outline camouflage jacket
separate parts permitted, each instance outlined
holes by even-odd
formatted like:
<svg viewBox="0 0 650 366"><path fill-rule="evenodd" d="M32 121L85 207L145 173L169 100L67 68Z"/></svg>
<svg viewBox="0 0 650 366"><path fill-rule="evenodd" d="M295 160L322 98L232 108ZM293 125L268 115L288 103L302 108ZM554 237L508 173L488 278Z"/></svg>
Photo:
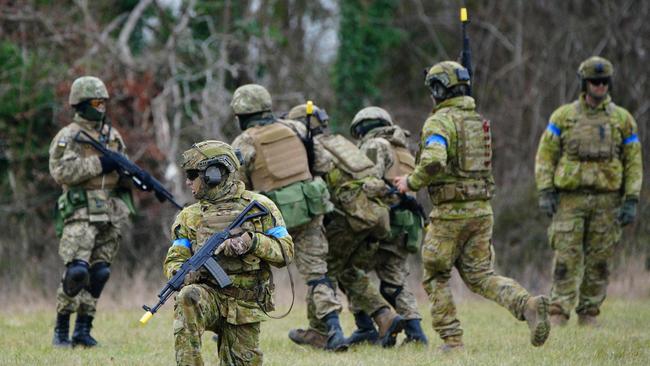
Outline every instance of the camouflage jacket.
<svg viewBox="0 0 650 366"><path fill-rule="evenodd" d="M423 125L417 164L414 171L407 178L408 187L415 192L424 187L428 187L431 196L432 189L441 185L459 183L471 183L477 180L457 176L454 172L454 165L458 155L459 137L454 120L477 116L474 98L467 96L463 96L448 99L435 106L432 113ZM457 219L478 217L492 214L492 209L488 199L477 199L475 200L439 203L433 202L433 207L430 217L445 219ZM493 180L490 175L487 182L493 184Z"/></svg>
<svg viewBox="0 0 650 366"><path fill-rule="evenodd" d="M374 163L375 176L387 178L387 173L392 166L397 163L395 157L393 150L393 146L406 147L408 145L406 133L398 126L389 126L372 129L357 143L359 147Z"/></svg>
<svg viewBox="0 0 650 366"><path fill-rule="evenodd" d="M548 125L540 140L536 157L535 172L537 190L555 189L571 191L590 190L602 192L611 192L620 191L623 196L638 199L642 182L642 164L641 147L637 133L637 125L633 117L627 110L612 103L609 96L595 108L586 104L584 92L577 101L562 106L553 112Z"/></svg>
<svg viewBox="0 0 650 366"><path fill-rule="evenodd" d="M253 241L252 251L240 257L226 257L221 253L216 259L228 274L233 282L232 288L253 291L257 288L264 288L263 297L258 299L260 303L271 304L266 310L272 310L272 301L273 289L270 266L281 267L288 265L293 259L294 253L293 242L285 227L283 218L274 203L265 196L245 190L243 182L238 181L231 194L222 197L215 201L202 200L183 209L177 216L171 228L173 244L169 249L163 265L164 274L168 279L200 248L211 235L226 228L233 220L251 201L256 200L269 210L270 214L245 222L242 226L243 230L251 234ZM217 296L222 300L217 304L220 312L230 324L244 324L262 321L266 318L256 301L246 300L217 291ZM202 277L203 282L218 289L206 272Z"/></svg>

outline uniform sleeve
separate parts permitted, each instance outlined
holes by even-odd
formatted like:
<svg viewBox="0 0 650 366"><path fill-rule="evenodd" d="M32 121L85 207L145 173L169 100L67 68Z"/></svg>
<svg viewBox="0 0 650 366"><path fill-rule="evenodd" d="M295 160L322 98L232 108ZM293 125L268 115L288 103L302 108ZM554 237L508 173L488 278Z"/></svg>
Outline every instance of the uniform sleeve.
<svg viewBox="0 0 650 366"><path fill-rule="evenodd" d="M556 110L552 115L545 130L542 135L539 143L535 161L535 175L537 190L540 191L554 188L553 180L558 161L561 154L561 128L564 118L561 110Z"/></svg>
<svg viewBox="0 0 650 366"><path fill-rule="evenodd" d="M192 244L196 239L196 235L194 230L190 229L186 223L186 211L182 210L177 216L172 226L172 244L168 251L163 264L163 273L169 280L182 265L186 261L192 256L191 249Z"/></svg>
<svg viewBox="0 0 650 366"><path fill-rule="evenodd" d="M256 152L253 138L247 133L243 131L232 143L232 147L240 151L243 159L243 163L239 171L239 178L245 185L246 189L253 190L251 179L251 176L254 169L254 163L256 155Z"/></svg>
<svg viewBox="0 0 650 366"><path fill-rule="evenodd" d="M445 128L442 119L432 118L426 121L422 131L421 143L420 144L421 148L418 161L414 170L407 178L407 184L411 190L416 191L432 183L436 175L446 168L448 155L447 150L452 140L452 132Z"/></svg>
<svg viewBox="0 0 650 366"><path fill-rule="evenodd" d="M374 138L363 142L360 147L360 150L375 164L373 168L376 172L374 175L380 178L384 177L386 173L392 166L395 162L387 141Z"/></svg>
<svg viewBox="0 0 650 366"><path fill-rule="evenodd" d="M624 115L625 121L623 131L623 145L622 158L623 162L624 194L625 198L634 198L639 199L643 176L642 157L641 145L638 135L638 130L636 122L633 117L629 112L625 111Z"/></svg>
<svg viewBox="0 0 650 366"><path fill-rule="evenodd" d="M262 233L259 232L253 233L254 247L252 254L276 267L283 267L292 262L294 255L294 249L292 237L288 233L283 219L279 211L273 202L269 200L264 200L263 203L271 212L271 217L267 218L265 228L267 229Z"/></svg>
<svg viewBox="0 0 650 366"><path fill-rule="evenodd" d="M324 175L334 168L333 162L333 158L331 154L327 151L320 141L318 141L314 136L313 140L314 144L314 151L315 159L313 168L315 173L319 175Z"/></svg>
<svg viewBox="0 0 650 366"><path fill-rule="evenodd" d="M80 151L80 145L74 141L74 134L67 129L63 129L53 140L49 149L49 169L52 176L58 184L72 186L94 177L100 175L102 171L100 160L97 156L86 157L82 157Z"/></svg>

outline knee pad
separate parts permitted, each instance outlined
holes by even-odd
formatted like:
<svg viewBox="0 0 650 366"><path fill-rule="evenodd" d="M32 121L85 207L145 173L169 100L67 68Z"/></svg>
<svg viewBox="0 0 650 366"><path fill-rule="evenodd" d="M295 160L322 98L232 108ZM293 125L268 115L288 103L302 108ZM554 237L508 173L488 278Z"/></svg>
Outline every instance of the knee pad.
<svg viewBox="0 0 650 366"><path fill-rule="evenodd" d="M104 287L110 276L110 264L106 262L100 262L94 264L90 267L89 274L90 278L89 283L87 290L94 298L99 298L100 295Z"/></svg>
<svg viewBox="0 0 650 366"><path fill-rule="evenodd" d="M396 300L399 295L403 289L403 286L394 285L384 281L380 281L380 293L389 304L395 308L396 306Z"/></svg>
<svg viewBox="0 0 650 366"><path fill-rule="evenodd" d="M323 284L327 286L333 290L335 290L334 285L331 279L326 275L318 279L307 281L307 285L313 288L319 285L319 284Z"/></svg>
<svg viewBox="0 0 650 366"><path fill-rule="evenodd" d="M67 268L62 281L63 290L66 295L72 297L76 296L81 290L88 286L90 277L88 268L89 268L88 263L82 260L74 260L67 264Z"/></svg>

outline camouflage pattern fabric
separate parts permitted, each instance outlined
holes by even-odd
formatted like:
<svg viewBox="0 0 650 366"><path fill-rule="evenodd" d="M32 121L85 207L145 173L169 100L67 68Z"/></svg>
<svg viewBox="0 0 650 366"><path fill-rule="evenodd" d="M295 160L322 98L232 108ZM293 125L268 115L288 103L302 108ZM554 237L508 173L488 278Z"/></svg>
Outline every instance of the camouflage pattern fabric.
<svg viewBox="0 0 650 366"><path fill-rule="evenodd" d="M73 214L65 220L62 236L59 245L59 253L65 265L76 259L82 260L92 265L99 262L111 263L118 249L122 231L128 223L129 210L122 200L113 196L112 189L116 187L119 177L115 172L105 175L101 174L102 169L97 153L73 140L79 130L83 130L94 136L99 134L97 130L98 123L85 120L76 114L73 122L59 131L52 141L49 150L49 163L50 173L58 184L62 186L64 193L73 187L95 187L94 192L106 197L106 212L101 215L90 215L87 207L81 207L75 210ZM60 284L57 293L57 312L62 313L78 312L83 315L95 316L97 300L84 289L75 297L66 296ZM110 149L124 153L125 145L118 131L112 128L107 144Z"/></svg>
<svg viewBox="0 0 650 366"><path fill-rule="evenodd" d="M327 260L328 242L324 233L323 216L315 217L307 224L291 229L290 233L294 240L296 255L296 265L305 282L322 278L328 274ZM333 311L341 312L342 306L336 296L336 291L324 284L319 284L307 292L307 316L311 327L322 330L325 326L321 319L327 314ZM232 147L240 150L244 161L239 174L240 179L245 182L247 188L251 187L250 178L255 166L256 152L253 137L245 129L232 143ZM315 153L314 174L324 174L332 168L331 156L315 138L314 143ZM278 120L274 123L281 123L291 128L303 139L306 135L306 126L301 122L290 120ZM255 126L255 122L248 124L249 128ZM260 118L270 117L264 115Z"/></svg>
<svg viewBox="0 0 650 366"><path fill-rule="evenodd" d="M182 365L199 365L203 363L200 352L201 342L200 336L206 330L211 330L219 334L219 354L222 364L235 365L262 364L262 354L259 348L259 322L265 320L266 316L258 304L259 301L269 311L273 310L272 296L274 287L270 285L270 265L281 267L291 262L294 256L293 240L284 228L284 222L278 209L268 197L245 190L244 184L232 175L228 175L228 180L210 189L198 202L183 209L176 218L171 230L174 243L168 251L163 267L165 276L170 278L180 266L196 252L213 233L224 228L235 215L254 199L268 209L271 214L244 223L241 227L253 237L253 251L241 257L225 257L219 254L219 260L233 282L232 288L252 291L257 287L265 289L263 297L255 300L234 297L226 294L207 276L203 276L198 284L186 286L176 297L174 328L177 364ZM184 243L189 243L190 249Z"/></svg>
<svg viewBox="0 0 650 366"><path fill-rule="evenodd" d="M449 337L462 335L463 331L458 320L449 282L452 268L456 267L461 277L470 290L505 307L519 320L524 320L524 311L526 302L531 295L515 281L509 278L496 275L493 266L495 258L491 242L493 219L490 215L474 218L450 220L433 218L427 227L422 250L423 272L423 286L429 297L433 328L444 339Z"/></svg>

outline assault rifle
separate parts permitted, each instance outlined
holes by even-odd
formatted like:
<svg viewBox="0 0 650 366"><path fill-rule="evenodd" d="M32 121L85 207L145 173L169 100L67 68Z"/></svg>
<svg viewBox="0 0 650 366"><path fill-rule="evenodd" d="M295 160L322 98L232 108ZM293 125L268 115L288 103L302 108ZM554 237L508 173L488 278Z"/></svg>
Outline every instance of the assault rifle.
<svg viewBox="0 0 650 366"><path fill-rule="evenodd" d="M394 204L389 207L391 211L402 209L408 210L419 216L426 221L427 217L423 207L417 200L416 198L410 195L403 193L399 192L396 188L390 185L389 194L395 194L400 198L399 202Z"/></svg>
<svg viewBox="0 0 650 366"><path fill-rule="evenodd" d="M152 307L143 304L143 309L147 312L140 318L140 323L146 324L173 293L180 290L184 283L185 276L190 272L205 268L216 281L221 288L231 285L232 281L213 256L216 249L226 240L231 237L232 230L238 228L245 222L254 218L269 214L268 209L256 201L254 199L235 219L227 228L220 232L213 234L197 252L184 263L162 289L158 295L159 301ZM259 212L248 214L255 207Z"/></svg>
<svg viewBox="0 0 650 366"><path fill-rule="evenodd" d="M157 180L147 172L121 154L117 152L108 149L102 144L86 132L81 129L76 135L74 139L76 142L88 144L101 153L107 158L113 161L118 166L117 170L119 174L130 178L136 187L143 191L154 191L156 198L161 202L168 201L181 210L183 207L175 201L172 194Z"/></svg>
<svg viewBox="0 0 650 366"><path fill-rule="evenodd" d="M462 66L468 70L470 81L473 73L471 61L471 51L468 37L466 27L469 22L467 9L463 7L460 10L460 19L462 27L462 48L460 58ZM470 83L469 94L471 96L471 85Z"/></svg>

